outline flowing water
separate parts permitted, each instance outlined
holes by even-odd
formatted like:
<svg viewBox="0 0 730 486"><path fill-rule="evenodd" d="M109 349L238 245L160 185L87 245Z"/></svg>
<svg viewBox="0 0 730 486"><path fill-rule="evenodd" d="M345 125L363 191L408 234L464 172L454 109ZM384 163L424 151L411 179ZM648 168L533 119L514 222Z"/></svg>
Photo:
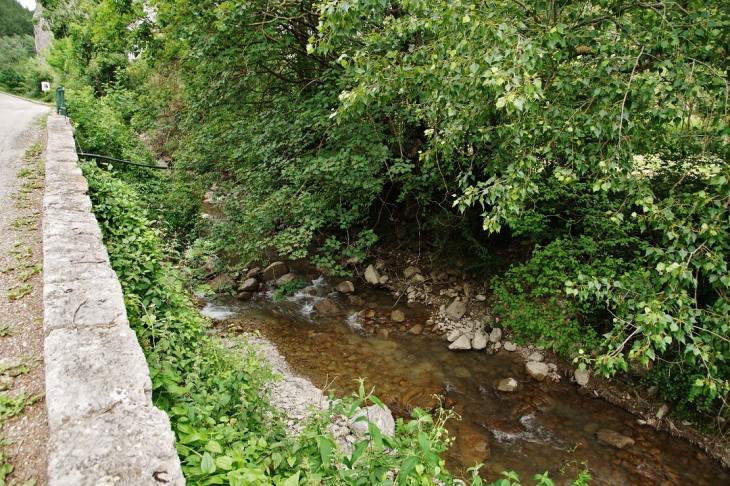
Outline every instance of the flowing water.
<svg viewBox="0 0 730 486"><path fill-rule="evenodd" d="M452 423L450 430L457 440L446 456L449 469L457 475L476 462L483 462L482 476L489 481L497 480L500 471L511 470L518 472L524 484L531 484L533 474L549 471L556 485L567 484L575 477L575 460L586 463L596 485L730 485L730 475L696 446L638 424L635 417L615 406L581 393L576 385L565 382L537 382L525 375L523 363L513 354L502 351L491 356L482 351L453 352L447 349L447 342L438 337L391 331L387 337L371 335L364 330L378 315L389 314L393 307L391 296L372 289L357 289L367 303L366 308L351 309L343 295L331 292L337 281L319 278L307 288L281 302L273 302L271 292L248 301L226 300L208 304L202 313L220 319L239 317L257 329L276 346L295 372L309 379L320 388L329 385L339 397L348 394L357 388L357 378L364 377L375 392L398 416L406 416L414 406L428 407L435 405L433 394L445 396L447 402L463 419ZM601 443L595 438L598 429L610 429L633 438L636 443L621 450ZM350 317L320 318L313 309L315 302L325 297L336 300ZM514 394L494 391L493 382L508 377L514 377L521 384ZM399 304L411 325L428 319L423 309L412 309Z"/></svg>

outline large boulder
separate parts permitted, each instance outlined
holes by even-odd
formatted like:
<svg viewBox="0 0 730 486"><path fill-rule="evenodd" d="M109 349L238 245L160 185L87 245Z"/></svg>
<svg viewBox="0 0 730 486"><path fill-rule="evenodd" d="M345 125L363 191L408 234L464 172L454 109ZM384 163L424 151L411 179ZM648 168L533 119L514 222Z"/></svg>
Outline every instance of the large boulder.
<svg viewBox="0 0 730 486"><path fill-rule="evenodd" d="M461 319L466 312L466 304L460 301L455 301L445 309L446 314L450 319L457 320Z"/></svg>
<svg viewBox="0 0 730 486"><path fill-rule="evenodd" d="M549 368L546 363L542 362L528 361L525 366L525 369L528 374L538 381L543 381L549 372Z"/></svg>
<svg viewBox="0 0 730 486"><path fill-rule="evenodd" d="M255 278L249 278L240 284L238 288L238 292L254 292L258 290L259 284L258 280Z"/></svg>
<svg viewBox="0 0 730 486"><path fill-rule="evenodd" d="M349 281L343 281L338 284L335 288L336 291L340 293L347 294L353 293L355 289L353 283Z"/></svg>
<svg viewBox="0 0 730 486"><path fill-rule="evenodd" d="M451 350L471 350L471 342L468 336L462 335L448 347Z"/></svg>
<svg viewBox="0 0 730 486"><path fill-rule="evenodd" d="M367 282L373 285L378 285L380 282L380 275L373 265L369 265L365 271L364 277Z"/></svg>
<svg viewBox="0 0 730 486"><path fill-rule="evenodd" d="M323 299L315 304L314 308L321 316L326 317L335 317L341 315L343 311L338 304L333 301L329 299Z"/></svg>
<svg viewBox="0 0 730 486"><path fill-rule="evenodd" d="M263 280L267 282L276 279L290 272L289 271L285 263L278 261L280 262L275 262L270 265L263 270Z"/></svg>
<svg viewBox="0 0 730 486"><path fill-rule="evenodd" d="M247 272L245 278L248 279L253 278L258 276L262 269L259 267L254 267Z"/></svg>
<svg viewBox="0 0 730 486"><path fill-rule="evenodd" d="M369 432L368 423L376 424L382 435L393 437L395 433L395 423L390 409L386 407L382 408L378 405L373 405L365 409L358 410L352 417L349 422L349 427L356 437L361 437ZM364 417L366 418L363 420L359 418Z"/></svg>
<svg viewBox="0 0 730 486"><path fill-rule="evenodd" d="M296 276L292 273L287 273L277 279L275 285L277 288L282 286L283 284L290 283L296 280Z"/></svg>
<svg viewBox="0 0 730 486"><path fill-rule="evenodd" d="M220 274L211 280L209 284L212 289L217 292L223 291L235 287L235 282L231 276L224 274Z"/></svg>
<svg viewBox="0 0 730 486"><path fill-rule="evenodd" d="M599 441L617 448L622 449L635 443L633 439L610 429L599 429L596 434Z"/></svg>

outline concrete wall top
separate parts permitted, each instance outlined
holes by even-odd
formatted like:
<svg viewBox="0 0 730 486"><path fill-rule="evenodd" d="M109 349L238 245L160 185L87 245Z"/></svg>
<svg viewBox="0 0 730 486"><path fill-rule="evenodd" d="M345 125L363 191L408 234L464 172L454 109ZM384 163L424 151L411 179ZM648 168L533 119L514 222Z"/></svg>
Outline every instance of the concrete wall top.
<svg viewBox="0 0 730 486"><path fill-rule="evenodd" d="M72 128L65 117L53 115L48 118L48 143L46 153L46 190L43 207L44 289L44 312L46 396L50 434L48 457L48 486L185 485L168 415L152 405L149 370L142 350L129 326L121 287L110 263L88 194L88 184L78 167Z"/></svg>

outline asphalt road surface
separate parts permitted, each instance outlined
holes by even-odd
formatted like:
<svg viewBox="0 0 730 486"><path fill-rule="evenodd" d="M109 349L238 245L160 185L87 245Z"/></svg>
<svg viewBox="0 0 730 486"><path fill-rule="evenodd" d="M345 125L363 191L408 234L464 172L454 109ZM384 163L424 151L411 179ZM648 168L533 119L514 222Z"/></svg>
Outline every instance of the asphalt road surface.
<svg viewBox="0 0 730 486"><path fill-rule="evenodd" d="M8 223L5 219L7 213L6 209L11 205L10 195L13 190L13 182L20 165L21 158L30 143L30 131L34 119L44 114L51 112L51 107L27 101L0 93L0 228L6 228Z"/></svg>

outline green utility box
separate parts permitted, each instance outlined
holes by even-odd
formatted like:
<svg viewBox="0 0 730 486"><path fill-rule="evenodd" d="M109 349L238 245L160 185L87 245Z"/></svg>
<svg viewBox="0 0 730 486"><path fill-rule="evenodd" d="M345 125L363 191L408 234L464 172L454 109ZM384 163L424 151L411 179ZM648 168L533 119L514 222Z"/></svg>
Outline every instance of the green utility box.
<svg viewBox="0 0 730 486"><path fill-rule="evenodd" d="M56 103L57 113L63 116L67 116L67 110L65 102L65 91L63 87L58 87L56 90Z"/></svg>

